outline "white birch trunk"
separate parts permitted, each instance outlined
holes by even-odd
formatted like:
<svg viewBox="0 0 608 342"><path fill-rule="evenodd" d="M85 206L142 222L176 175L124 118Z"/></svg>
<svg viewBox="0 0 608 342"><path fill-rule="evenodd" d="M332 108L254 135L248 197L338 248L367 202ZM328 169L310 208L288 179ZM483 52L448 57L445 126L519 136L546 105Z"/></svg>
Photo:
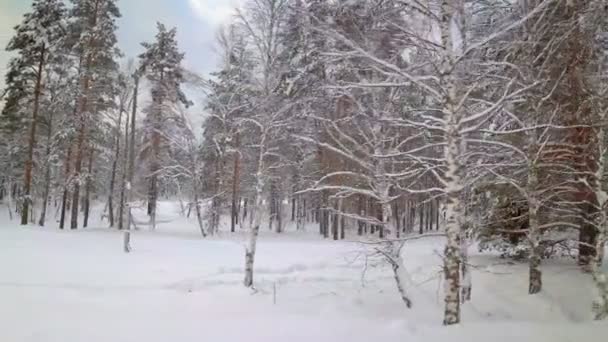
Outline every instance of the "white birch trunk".
<svg viewBox="0 0 608 342"><path fill-rule="evenodd" d="M458 324L460 320L460 298L461 276L460 271L461 261L461 230L463 226L464 212L460 199L463 186L461 158L463 144L459 130L462 119L462 111L458 110L457 85L454 68L457 51L462 48L462 42L458 42L458 37L462 38L462 32L457 32L457 14L463 4L458 0L443 0L441 4L441 17L440 28L443 53L440 69L440 80L442 87L445 91L443 114L445 137L445 146L444 151L447 170L445 174L446 192L446 244L444 252L444 325Z"/></svg>
<svg viewBox="0 0 608 342"><path fill-rule="evenodd" d="M264 182L264 161L266 133L263 131L259 149L258 164L256 175L256 184L255 203L251 210L252 222L250 229L249 241L246 247L245 258L245 274L244 283L245 287L253 287L253 272L255 257L257 241L258 236L262 219L261 219Z"/></svg>

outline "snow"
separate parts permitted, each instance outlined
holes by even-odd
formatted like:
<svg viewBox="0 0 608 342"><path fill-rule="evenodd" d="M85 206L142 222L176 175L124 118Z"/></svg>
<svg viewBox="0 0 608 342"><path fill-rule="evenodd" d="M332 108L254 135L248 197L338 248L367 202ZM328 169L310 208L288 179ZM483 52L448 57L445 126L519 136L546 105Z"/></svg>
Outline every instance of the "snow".
<svg viewBox="0 0 608 342"><path fill-rule="evenodd" d="M279 234L269 232L266 225L262 226L254 275L256 292L243 288L244 247L248 232L240 231L232 235L224 230L216 237L205 239L201 237L193 217L191 221L177 215L179 204L159 203L160 221L156 231L141 230L132 232L133 253L123 254L121 233L104 228L91 228L75 231L60 231L53 228L22 228L9 221L3 205L0 216L0 334L2 341L80 342L161 341L333 341L470 341L604 341L608 333L608 324L591 321L592 282L589 276L579 272L573 260L556 260L543 265L544 291L535 296L527 295L527 265L509 265L501 258L471 253L473 280L472 301L463 306L462 324L448 328L441 326L443 305L441 294L440 258L443 242L439 237L406 242L402 255L409 282L406 289L413 302L413 310L407 310L399 297L390 267L366 257L365 247L353 241L338 242L322 240L313 233L290 232Z"/></svg>

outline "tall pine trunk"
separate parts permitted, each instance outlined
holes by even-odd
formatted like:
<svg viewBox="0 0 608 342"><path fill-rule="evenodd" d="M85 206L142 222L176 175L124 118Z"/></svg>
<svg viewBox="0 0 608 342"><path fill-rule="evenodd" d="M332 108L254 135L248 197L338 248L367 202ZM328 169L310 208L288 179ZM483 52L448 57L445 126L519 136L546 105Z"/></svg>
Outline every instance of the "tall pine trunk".
<svg viewBox="0 0 608 342"><path fill-rule="evenodd" d="M71 165L72 150L72 146L70 143L66 154L65 165L64 186L64 190L62 196L61 210L60 219L60 223L59 228L64 230L65 225L66 213L68 201L69 193Z"/></svg>
<svg viewBox="0 0 608 342"><path fill-rule="evenodd" d="M36 84L34 92L34 99L32 117L32 121L30 124L30 132L27 152L28 150L27 159L25 164L24 181L24 197L21 215L21 225L27 225L28 221L29 207L33 202L31 198L31 187L33 167L34 150L36 143L36 132L37 126L41 92L42 92L42 81L44 65L45 65L46 51L44 43L41 48L36 76Z"/></svg>
<svg viewBox="0 0 608 342"><path fill-rule="evenodd" d="M124 224L126 197L127 174L128 172L128 160L129 132L129 116L126 112L125 123L125 130L124 141L122 170L120 184L121 184L120 191L119 207L118 218L118 229L120 230L124 229Z"/></svg>
<svg viewBox="0 0 608 342"><path fill-rule="evenodd" d="M138 102L139 84L140 80L139 76L136 72L133 76L134 80L133 104L131 116L131 121L129 135L130 133L128 152L128 171L126 187L127 191L126 199L127 197L127 223L125 235L126 236L131 227L133 217L132 216L131 204L134 200L133 191L133 183L135 168L135 132Z"/></svg>
<svg viewBox="0 0 608 342"><path fill-rule="evenodd" d="M156 229L156 221L158 194L158 174L160 170L160 142L161 138L160 131L160 112L162 103L157 103L155 110L152 137L152 160L150 164L150 171L148 193L148 216L149 214L152 229Z"/></svg>
<svg viewBox="0 0 608 342"><path fill-rule="evenodd" d="M114 194L116 179L116 174L119 160L120 156L120 143L122 120L123 112L125 111L124 106L123 100L121 99L118 122L117 127L117 132L114 140L115 150L111 171L108 200L108 215L110 227L114 227L115 224L114 219Z"/></svg>
<svg viewBox="0 0 608 342"><path fill-rule="evenodd" d="M90 215L90 196L92 188L93 159L94 150L92 146L89 151L89 155L87 175L85 183L85 187L84 210L84 217L83 226L84 228L88 227L88 223Z"/></svg>
<svg viewBox="0 0 608 342"><path fill-rule="evenodd" d="M43 201L42 206L41 213L38 224L42 227L45 225L46 215L48 204L48 200L50 195L51 177L51 148L52 144L53 124L53 111L50 111L49 116L49 121L47 129L45 158L46 162L45 167L44 184Z"/></svg>

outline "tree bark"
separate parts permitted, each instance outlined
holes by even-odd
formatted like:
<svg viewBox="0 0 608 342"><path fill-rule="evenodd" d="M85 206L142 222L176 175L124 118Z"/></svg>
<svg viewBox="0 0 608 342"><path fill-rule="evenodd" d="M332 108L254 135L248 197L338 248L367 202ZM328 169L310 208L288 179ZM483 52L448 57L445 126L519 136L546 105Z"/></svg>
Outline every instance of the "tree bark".
<svg viewBox="0 0 608 342"><path fill-rule="evenodd" d="M130 230L133 217L132 216L131 204L134 200L133 191L133 180L135 168L135 133L138 102L138 94L140 77L138 73L133 74L134 82L133 103L130 129L129 149L128 153L129 155L127 185L126 183L127 193L127 223L126 229Z"/></svg>
<svg viewBox="0 0 608 342"><path fill-rule="evenodd" d="M114 207L113 202L117 168L120 155L120 142L123 112L125 111L124 106L123 100L121 99L119 114L117 129L117 132L114 140L115 148L115 153L112 165L110 182L108 200L108 209L110 228L114 227Z"/></svg>
<svg viewBox="0 0 608 342"><path fill-rule="evenodd" d="M163 100L160 95L153 99L155 103L153 111L152 134L152 159L150 165L149 187L148 198L148 213L150 217L151 229L156 229L157 202L158 200L158 174L160 171L160 158L162 119L162 112ZM163 71L162 73L161 71L160 82L162 84L164 77Z"/></svg>
<svg viewBox="0 0 608 342"><path fill-rule="evenodd" d="M49 121L47 129L47 137L45 157L46 162L45 167L44 185L43 202L42 206L41 213L38 224L42 227L45 225L46 215L48 205L48 201L50 193L51 179L51 148L52 144L53 122L53 111L50 111L49 116Z"/></svg>
<svg viewBox="0 0 608 342"><path fill-rule="evenodd" d="M334 241L338 240L339 238L339 210L338 201L334 199L334 212L332 216L332 236Z"/></svg>
<svg viewBox="0 0 608 342"><path fill-rule="evenodd" d="M425 205L423 201L422 203L419 204L419 234L424 234L424 209Z"/></svg>
<svg viewBox="0 0 608 342"><path fill-rule="evenodd" d="M401 250L403 246L403 242L392 242L392 249L389 262L390 261L392 268L395 282L399 293L402 300L408 309L412 307L412 302L407 293L405 289L405 285L407 280L407 276L404 269L404 265L403 260L401 256Z"/></svg>
<svg viewBox="0 0 608 342"><path fill-rule="evenodd" d="M264 186L264 160L266 135L263 131L260 145L260 149L258 159L258 163L256 175L256 182L254 208L252 209L253 223L250 229L250 234L248 244L246 248L245 259L245 274L244 283L245 287L253 287L253 272L255 257L257 242L261 223L262 203L262 198Z"/></svg>
<svg viewBox="0 0 608 342"><path fill-rule="evenodd" d="M541 259L541 248L540 244L541 236L538 219L539 201L537 194L539 181L538 178L538 168L535 161L537 150L537 146L534 132L531 131L529 141L530 150L529 157L527 189L527 194L529 226L529 230L528 239L530 244L529 267L529 294L535 294L541 291L542 287L542 273L540 269Z"/></svg>
<svg viewBox="0 0 608 342"><path fill-rule="evenodd" d="M399 204L399 200L396 200L392 205L393 219L395 223L395 230L396 238L400 238L401 232L400 208Z"/></svg>
<svg viewBox="0 0 608 342"><path fill-rule="evenodd" d="M458 38L453 34L455 30L451 27L459 22L458 16L463 14L462 2L455 0L441 0L440 32L442 45L442 58L440 68L440 83L444 91L443 107L444 132L445 144L444 148L445 162L447 170L444 177L446 185L446 243L444 253L444 325L451 325L460 323L460 296L461 279L460 275L461 253L461 231L463 227L464 211L460 200L463 187L462 170L463 138L460 133L460 127L462 119L462 109L458 108L459 100L457 95L458 87L453 68L455 63L457 45L453 42ZM460 42L461 46L465 42Z"/></svg>
<svg viewBox="0 0 608 342"><path fill-rule="evenodd" d="M41 48L36 76L36 84L34 94L34 101L33 106L32 121L30 125L30 133L27 152L27 159L25 164L24 181L24 197L21 215L21 225L28 225L28 217L30 204L33 203L31 197L31 187L33 167L33 156L36 143L36 132L40 100L42 89L42 76L45 63L46 53L46 48L44 43Z"/></svg>
<svg viewBox="0 0 608 342"><path fill-rule="evenodd" d="M239 214L238 209L238 192L240 180L240 135L237 131L236 136L236 148L237 150L234 155L233 177L232 186L232 196L231 219L231 232L235 232L236 226L238 219Z"/></svg>
<svg viewBox="0 0 608 342"><path fill-rule="evenodd" d="M358 214L361 218L365 217L364 203L364 199L363 195L358 195ZM357 225L358 223L358 228L357 232L358 236L362 236L363 235L364 227L365 222L361 220L358 220Z"/></svg>
<svg viewBox="0 0 608 342"><path fill-rule="evenodd" d="M129 116L126 112L125 123L125 133L124 138L123 159L123 163L120 184L121 182L120 197L119 202L118 225L118 229L120 230L124 229L125 225L125 212L127 179L129 156L128 150L129 144Z"/></svg>
<svg viewBox="0 0 608 342"><path fill-rule="evenodd" d="M92 186L91 184L93 168L93 160L94 150L92 146L89 151L88 170L85 185L84 211L84 217L83 228L88 227L88 223L90 214L90 195Z"/></svg>
<svg viewBox="0 0 608 342"><path fill-rule="evenodd" d="M72 149L72 145L70 144L67 151L66 155L65 166L65 180L64 189L62 197L61 211L59 228L64 230L65 224L66 212L69 193L69 188L71 161Z"/></svg>

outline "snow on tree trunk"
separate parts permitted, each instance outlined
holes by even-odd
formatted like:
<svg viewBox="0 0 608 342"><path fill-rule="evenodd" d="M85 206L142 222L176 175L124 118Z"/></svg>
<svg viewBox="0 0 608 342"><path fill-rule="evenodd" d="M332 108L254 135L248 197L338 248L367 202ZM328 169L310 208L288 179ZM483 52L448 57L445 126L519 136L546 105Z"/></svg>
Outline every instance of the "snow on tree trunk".
<svg viewBox="0 0 608 342"><path fill-rule="evenodd" d="M393 272L394 279L399 293L402 300L408 309L412 307L412 302L408 295L405 287L408 282L408 277L406 273L404 268L404 264L401 253L402 249L404 245L404 242L395 241L390 243L390 252L389 256Z"/></svg>

